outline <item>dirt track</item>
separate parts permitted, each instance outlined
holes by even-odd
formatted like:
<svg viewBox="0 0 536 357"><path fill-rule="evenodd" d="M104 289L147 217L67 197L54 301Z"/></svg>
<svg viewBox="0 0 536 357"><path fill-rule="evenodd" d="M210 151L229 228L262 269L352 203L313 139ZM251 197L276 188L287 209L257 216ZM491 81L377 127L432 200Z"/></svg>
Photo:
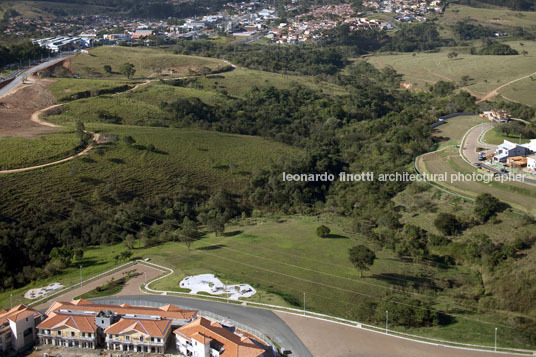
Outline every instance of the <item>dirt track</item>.
<svg viewBox="0 0 536 357"><path fill-rule="evenodd" d="M50 301L44 303L33 307L39 310L46 310L52 303L52 301L71 301L76 297L103 285L112 278L117 279L123 277L123 273L134 269L142 274L134 278L130 279L122 290L118 295L140 295L140 285L145 282L145 275L148 281L164 273L161 270L139 263L121 270L114 273L90 282L78 288L69 291L64 294L55 297Z"/></svg>
<svg viewBox="0 0 536 357"><path fill-rule="evenodd" d="M535 72L528 75L515 79L504 84L487 93L487 94L476 102L477 103L490 99L498 95L500 90L516 82L530 77L534 75L536 75L536 72ZM508 98L504 97L502 97L506 99Z"/></svg>
<svg viewBox="0 0 536 357"><path fill-rule="evenodd" d="M38 122L32 121L32 115L37 111L51 106L55 104L56 100L52 94L47 88L53 80L39 79L35 77L30 77L27 84L23 84L0 99L0 136L28 137L55 131L56 129L50 126L45 126Z"/></svg>
<svg viewBox="0 0 536 357"><path fill-rule="evenodd" d="M360 356L373 357L377 356L402 357L481 357L504 356L504 354L489 353L450 348L415 342L361 329L280 312L275 312L295 333L307 347L314 356L347 357L355 357Z"/></svg>

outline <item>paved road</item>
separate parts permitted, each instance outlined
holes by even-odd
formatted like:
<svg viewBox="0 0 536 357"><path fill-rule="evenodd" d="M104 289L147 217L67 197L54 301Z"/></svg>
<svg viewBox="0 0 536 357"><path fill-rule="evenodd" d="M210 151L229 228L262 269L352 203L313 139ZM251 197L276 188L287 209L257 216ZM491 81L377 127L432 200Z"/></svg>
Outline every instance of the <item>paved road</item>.
<svg viewBox="0 0 536 357"><path fill-rule="evenodd" d="M289 326L308 347L314 356L345 357L381 357L385 356L396 357L494 357L507 355L490 352L480 352L453 348L431 344L419 343L358 328L304 317L281 312L275 313Z"/></svg>
<svg viewBox="0 0 536 357"><path fill-rule="evenodd" d="M172 304L187 308L208 311L230 319L251 327L270 337L279 340L283 345L281 347L292 352L292 356L301 357L308 357L312 355L307 348L285 322L274 313L272 311L244 306L182 297L153 295L133 295L129 296L113 297L94 300L105 303L118 304L126 303L134 305L148 305L147 302L152 303L158 306L166 304Z"/></svg>
<svg viewBox="0 0 536 357"><path fill-rule="evenodd" d="M482 148L487 155L495 152L497 145L486 144L479 140L484 133L492 128L491 123L485 123L474 127L467 132L463 143L462 154L474 167L478 163L480 166L500 175L511 175L508 173L501 173L498 169L483 162L478 162L478 153L477 148ZM536 179L532 179L525 176L524 178L524 182L532 184L536 184Z"/></svg>
<svg viewBox="0 0 536 357"><path fill-rule="evenodd" d="M46 68L59 62L72 55L73 54L69 54L61 57L55 58L43 63L33 67L22 73L18 76L10 83L6 86L0 90L0 98L7 94L9 92L23 82L23 78L28 75L30 75L36 72Z"/></svg>

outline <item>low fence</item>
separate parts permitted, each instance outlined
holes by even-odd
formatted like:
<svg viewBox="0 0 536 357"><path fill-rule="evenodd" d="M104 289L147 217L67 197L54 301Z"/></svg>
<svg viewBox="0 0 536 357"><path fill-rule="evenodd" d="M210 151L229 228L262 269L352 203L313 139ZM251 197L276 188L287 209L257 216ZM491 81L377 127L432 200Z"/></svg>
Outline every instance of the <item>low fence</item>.
<svg viewBox="0 0 536 357"><path fill-rule="evenodd" d="M144 288L149 292L173 296L174 295L198 299L228 303L240 304L245 306L283 312L315 319L339 324L355 328L358 328L377 333L388 334L393 337L408 340L414 342L422 343L444 347L483 352L491 352L514 355L525 356L536 356L536 351L523 349L489 346L456 342L415 335L381 327L367 324L334 316L294 308L262 303L241 300L237 301L230 300L224 297L200 295L195 295L187 293L171 291L164 291L150 288L149 285L170 275L174 272L172 269L153 263L142 261L138 261L169 272L168 273L147 283Z"/></svg>

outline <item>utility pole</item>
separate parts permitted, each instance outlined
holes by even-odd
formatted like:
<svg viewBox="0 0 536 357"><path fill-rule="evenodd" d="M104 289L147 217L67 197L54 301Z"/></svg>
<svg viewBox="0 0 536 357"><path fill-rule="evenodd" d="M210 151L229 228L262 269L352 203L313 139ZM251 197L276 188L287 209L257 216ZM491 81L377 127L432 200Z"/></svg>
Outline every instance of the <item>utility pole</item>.
<svg viewBox="0 0 536 357"><path fill-rule="evenodd" d="M495 328L495 337L494 350L496 353L497 349L497 332L498 328Z"/></svg>
<svg viewBox="0 0 536 357"><path fill-rule="evenodd" d="M82 287L82 267L80 264L80 287Z"/></svg>
<svg viewBox="0 0 536 357"><path fill-rule="evenodd" d="M303 293L304 297L304 317L306 314L306 294L305 292Z"/></svg>
<svg viewBox="0 0 536 357"><path fill-rule="evenodd" d="M14 294L10 293L10 309L14 308L13 307L12 297L13 295Z"/></svg>
<svg viewBox="0 0 536 357"><path fill-rule="evenodd" d="M388 312L386 309L386 322L385 333L388 334Z"/></svg>

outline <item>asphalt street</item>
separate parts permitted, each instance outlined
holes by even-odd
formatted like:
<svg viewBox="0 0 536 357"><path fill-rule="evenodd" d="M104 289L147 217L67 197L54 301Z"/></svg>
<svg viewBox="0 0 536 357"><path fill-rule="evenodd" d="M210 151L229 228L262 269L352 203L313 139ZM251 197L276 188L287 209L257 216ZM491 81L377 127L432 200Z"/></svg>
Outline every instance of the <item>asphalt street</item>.
<svg viewBox="0 0 536 357"><path fill-rule="evenodd" d="M251 327L268 336L278 341L281 345L280 347L291 352L291 356L309 357L313 355L291 329L272 311L244 306L196 299L172 296L152 295L132 295L130 296L111 297L99 299L91 299L94 301L109 304L121 304L125 303L133 305L149 305L151 302L157 306L168 304L173 304L185 308L208 311Z"/></svg>
<svg viewBox="0 0 536 357"><path fill-rule="evenodd" d="M58 57L42 63L27 70L18 75L13 81L0 90L0 98L6 94L23 82L23 79L27 76L32 74L38 71L46 68L54 64L63 60L67 57L71 56L72 54L67 55Z"/></svg>

